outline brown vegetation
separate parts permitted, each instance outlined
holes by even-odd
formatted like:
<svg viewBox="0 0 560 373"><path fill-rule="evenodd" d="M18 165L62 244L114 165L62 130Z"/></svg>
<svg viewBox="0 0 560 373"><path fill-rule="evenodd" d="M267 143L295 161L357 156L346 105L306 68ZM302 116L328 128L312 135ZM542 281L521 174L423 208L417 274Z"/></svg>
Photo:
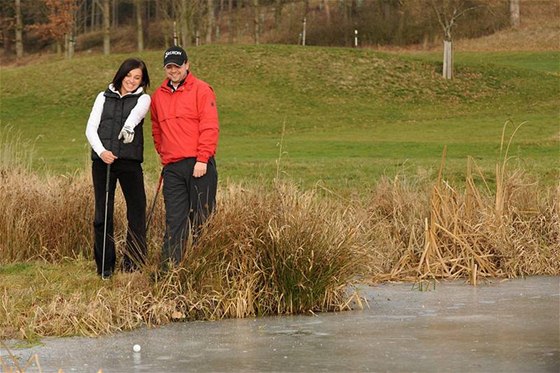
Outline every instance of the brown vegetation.
<svg viewBox="0 0 560 373"><path fill-rule="evenodd" d="M516 29L512 28L504 29L489 35L477 38L465 38L457 41L456 48L462 51L554 51L560 50L560 2L521 0L521 20L520 27Z"/></svg>
<svg viewBox="0 0 560 373"><path fill-rule="evenodd" d="M0 257L3 263L0 308L0 337L33 339L37 336L78 334L92 336L130 329L143 325L157 325L175 320L211 319L257 315L284 314L348 309L362 301L357 294L347 290L355 282L398 280L416 281L463 278L475 285L484 278L560 274L560 186L541 187L536 180L528 180L520 170L508 170L507 148L504 144L503 162L496 166L496 190L491 190L473 162L469 161L465 186L454 186L445 181L444 155L439 176L436 181L414 181L401 177L377 182L370 194L348 198L327 196L317 191L301 191L289 182L277 181L271 189L255 185L221 185L217 211L196 244L188 243L185 260L177 270L159 278L156 271L163 227L163 210L159 200L150 235L150 257L148 267L141 273L129 274L119 273L109 282L102 281L95 274L91 257L91 182L85 174L40 178L23 167L2 167L0 174ZM118 221L124 221L122 200L117 200ZM121 248L124 234L122 225L117 240Z"/></svg>

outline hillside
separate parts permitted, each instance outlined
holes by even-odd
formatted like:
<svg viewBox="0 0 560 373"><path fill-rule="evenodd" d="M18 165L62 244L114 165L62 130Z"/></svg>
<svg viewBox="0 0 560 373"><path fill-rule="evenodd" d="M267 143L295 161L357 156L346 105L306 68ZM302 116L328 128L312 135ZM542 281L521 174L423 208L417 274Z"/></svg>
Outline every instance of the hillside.
<svg viewBox="0 0 560 373"><path fill-rule="evenodd" d="M559 103L558 52L516 54L516 60L507 54L458 54L456 60L456 78L450 82L439 78L440 63L438 57L430 55L411 57L358 49L281 46L214 46L188 49L194 73L212 84L217 92L221 119L221 136L218 158L224 179L269 178L278 172L278 163L289 176L312 184L320 180L330 183L362 184L384 173L406 172L430 175L437 169L443 148L448 145L448 165L452 174L463 174L467 156L475 156L484 168L490 169L498 156L502 125L510 118L516 124L528 121L516 136L515 151L536 174L554 175L558 160L557 108ZM35 145L34 166L57 172L72 172L88 165L88 149L84 134L85 124L95 96L111 79L117 66L127 55L98 56L94 55L2 70L1 101L1 127L12 126ZM146 52L140 55L148 64L154 88L163 78L160 52ZM159 166L147 135L146 166L149 172L156 174ZM334 176L331 171L333 167L341 171ZM521 67L507 64L515 60Z"/></svg>

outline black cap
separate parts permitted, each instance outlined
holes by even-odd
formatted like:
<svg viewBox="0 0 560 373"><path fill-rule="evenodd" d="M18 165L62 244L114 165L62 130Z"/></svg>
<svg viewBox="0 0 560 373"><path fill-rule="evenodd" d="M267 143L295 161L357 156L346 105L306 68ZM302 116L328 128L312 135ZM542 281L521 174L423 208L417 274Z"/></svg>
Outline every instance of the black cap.
<svg viewBox="0 0 560 373"><path fill-rule="evenodd" d="M174 46L167 49L164 54L163 65L166 66L169 64L174 64L180 66L184 64L188 59L187 55L184 49L178 46Z"/></svg>

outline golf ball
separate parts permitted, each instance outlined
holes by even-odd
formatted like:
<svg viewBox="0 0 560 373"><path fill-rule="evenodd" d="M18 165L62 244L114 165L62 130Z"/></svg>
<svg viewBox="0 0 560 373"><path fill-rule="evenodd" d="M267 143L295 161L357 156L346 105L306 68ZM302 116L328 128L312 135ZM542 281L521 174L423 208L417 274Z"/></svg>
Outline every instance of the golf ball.
<svg viewBox="0 0 560 373"><path fill-rule="evenodd" d="M141 348L142 347L138 344L135 344L133 347L133 351L136 352L140 352Z"/></svg>

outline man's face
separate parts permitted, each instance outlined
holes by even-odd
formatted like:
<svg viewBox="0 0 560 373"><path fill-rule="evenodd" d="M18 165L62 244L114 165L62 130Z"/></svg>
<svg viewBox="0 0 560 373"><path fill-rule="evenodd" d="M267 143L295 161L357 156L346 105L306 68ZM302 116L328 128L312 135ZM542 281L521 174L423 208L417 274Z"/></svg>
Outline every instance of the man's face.
<svg viewBox="0 0 560 373"><path fill-rule="evenodd" d="M178 66L174 64L169 64L165 66L165 70L167 78L173 83L176 84L178 83L186 77L189 66L189 62L187 62L182 65Z"/></svg>

